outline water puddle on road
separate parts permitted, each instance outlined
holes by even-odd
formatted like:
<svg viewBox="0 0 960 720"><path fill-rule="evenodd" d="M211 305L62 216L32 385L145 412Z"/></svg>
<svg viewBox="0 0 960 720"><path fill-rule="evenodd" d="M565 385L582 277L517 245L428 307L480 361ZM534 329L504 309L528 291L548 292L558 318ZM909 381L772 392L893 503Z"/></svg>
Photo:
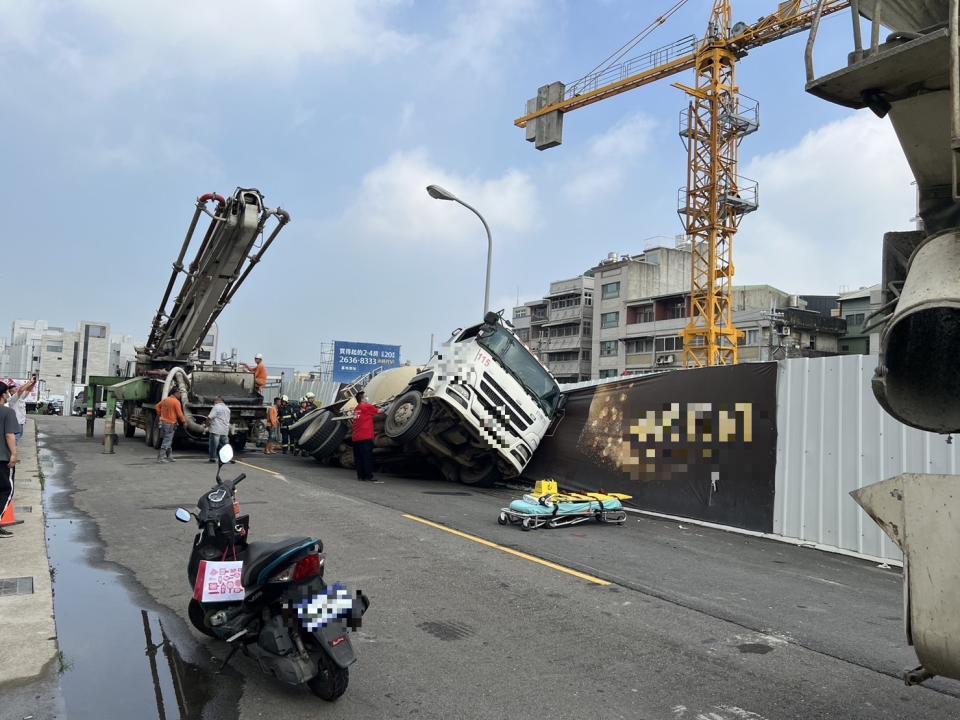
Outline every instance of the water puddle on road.
<svg viewBox="0 0 960 720"><path fill-rule="evenodd" d="M54 453L45 448L41 432L40 461L45 477L45 498L48 552L53 573L54 605L61 666L60 682L68 720L127 718L167 720L216 720L237 717L238 682L229 672L223 676L216 675L217 666L206 650L193 639L181 620L165 610L155 610L150 603L137 601L137 591L131 592L124 573L96 561L97 540L95 523L73 508L65 480L66 469Z"/></svg>

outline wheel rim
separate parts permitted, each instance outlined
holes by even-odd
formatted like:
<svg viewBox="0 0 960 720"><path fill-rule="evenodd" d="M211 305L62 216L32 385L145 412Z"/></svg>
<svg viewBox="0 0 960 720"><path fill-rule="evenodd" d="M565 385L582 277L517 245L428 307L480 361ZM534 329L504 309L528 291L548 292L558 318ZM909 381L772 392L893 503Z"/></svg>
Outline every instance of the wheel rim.
<svg viewBox="0 0 960 720"><path fill-rule="evenodd" d="M399 427L406 427L412 419L415 413L415 404L412 402L405 402L397 408L393 418L395 423Z"/></svg>

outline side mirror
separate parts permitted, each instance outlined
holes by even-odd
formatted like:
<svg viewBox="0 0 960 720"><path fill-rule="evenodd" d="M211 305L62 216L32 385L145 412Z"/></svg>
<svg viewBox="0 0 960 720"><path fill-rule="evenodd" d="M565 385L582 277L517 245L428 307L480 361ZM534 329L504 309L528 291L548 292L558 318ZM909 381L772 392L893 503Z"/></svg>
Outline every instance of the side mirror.
<svg viewBox="0 0 960 720"><path fill-rule="evenodd" d="M185 523L190 522L191 518L191 513L182 507L178 507L175 514L177 519L178 520Z"/></svg>
<svg viewBox="0 0 960 720"><path fill-rule="evenodd" d="M567 403L567 397L565 394L561 394L558 400L557 408L557 412L561 412L564 411Z"/></svg>
<svg viewBox="0 0 960 720"><path fill-rule="evenodd" d="M498 313L490 311L485 314L484 319L484 323L488 325L495 326L498 324L500 317Z"/></svg>
<svg viewBox="0 0 960 720"><path fill-rule="evenodd" d="M218 454L219 460L221 465L226 464L233 460L234 454L232 446L228 443L219 449Z"/></svg>

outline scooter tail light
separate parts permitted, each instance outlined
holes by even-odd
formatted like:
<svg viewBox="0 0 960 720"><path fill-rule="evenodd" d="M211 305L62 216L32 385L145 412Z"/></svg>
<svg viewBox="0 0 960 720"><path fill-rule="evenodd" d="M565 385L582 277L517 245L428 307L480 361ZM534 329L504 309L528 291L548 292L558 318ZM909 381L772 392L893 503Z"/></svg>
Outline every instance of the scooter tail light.
<svg viewBox="0 0 960 720"><path fill-rule="evenodd" d="M292 578L292 582L298 583L321 574L324 561L324 556L320 553L311 553L298 561L294 567Z"/></svg>

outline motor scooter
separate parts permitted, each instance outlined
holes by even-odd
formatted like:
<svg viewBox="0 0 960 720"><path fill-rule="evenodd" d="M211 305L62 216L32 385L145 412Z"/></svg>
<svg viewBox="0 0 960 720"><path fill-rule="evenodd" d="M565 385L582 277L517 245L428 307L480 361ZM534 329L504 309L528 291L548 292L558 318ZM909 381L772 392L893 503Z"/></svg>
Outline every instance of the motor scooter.
<svg viewBox="0 0 960 720"><path fill-rule="evenodd" d="M199 499L195 513L179 507L175 517L185 523L195 519L198 527L188 563L187 576L195 595L188 607L189 620L199 632L232 645L222 667L226 667L238 650L255 659L262 671L292 685L306 685L317 696L328 701L336 700L347 690L350 666L357 660L348 633L359 628L370 599L359 590L354 596L342 585L325 583L323 544L319 538L295 537L276 542L249 542L249 515L241 515L235 488L247 477L244 473L231 480L220 478L223 466L234 458L230 444L220 448L216 485Z"/></svg>

